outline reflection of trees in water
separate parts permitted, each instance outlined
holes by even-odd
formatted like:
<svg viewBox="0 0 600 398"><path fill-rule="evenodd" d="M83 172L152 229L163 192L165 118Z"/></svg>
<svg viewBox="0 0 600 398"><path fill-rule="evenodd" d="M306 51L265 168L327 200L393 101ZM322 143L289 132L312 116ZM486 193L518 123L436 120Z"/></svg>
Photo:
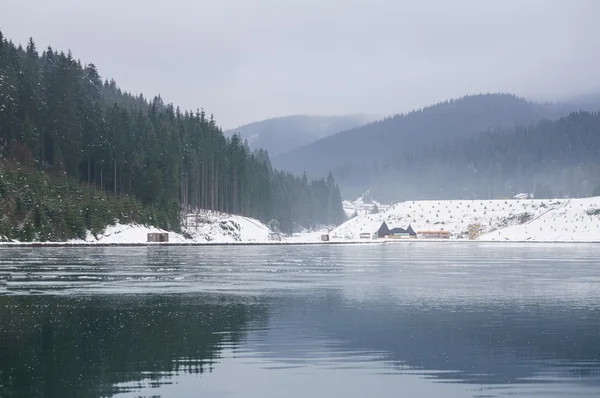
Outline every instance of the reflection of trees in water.
<svg viewBox="0 0 600 398"><path fill-rule="evenodd" d="M545 372L554 373L562 377L583 378L577 382L600 384L600 340L598 336L600 314L597 310L536 303L532 306L514 306L491 303L485 306L444 304L435 306L422 303L415 305L385 300L362 302L346 299L336 293L330 293L301 308L294 303L282 299L278 304L284 308L272 307L273 313L287 313L289 321L297 327L317 329L317 334L339 341L341 350L376 352L381 353L389 361L403 371L407 367L423 371L440 381L459 381L464 383L499 384L534 382L522 380ZM302 318L297 315L297 311L302 311Z"/></svg>
<svg viewBox="0 0 600 398"><path fill-rule="evenodd" d="M329 292L322 295L277 297L266 301L234 296L173 295L68 297L46 296L0 297L0 396L91 397L107 396L127 388L114 386L161 385L172 382L170 377L182 372L196 374L212 371L223 347L243 344L248 329L268 329L267 316L283 328L261 340L262 348L249 346L260 351L267 342L269 359L299 356L297 349L310 355L319 339L331 339L340 344L327 346L341 354L361 351L382 353L391 364L403 370L416 369L439 381L505 385L535 381L536 376L552 375L579 378L578 383L590 382L597 385L600 378L600 347L597 327L600 323L599 311L550 304L520 307L491 303L485 306L421 304L417 306L384 299L363 302L347 299L337 292Z"/></svg>
<svg viewBox="0 0 600 398"><path fill-rule="evenodd" d="M208 298L197 296L174 296L86 297L70 298L31 296L0 297L0 397L22 396L67 397L83 396L92 397L106 396L118 392L114 384L148 381L152 385L169 383L169 376L178 372L197 373L211 372L224 344L236 346L244 339L247 324L252 321L264 322L267 315L266 307L257 302L252 302L221 296Z"/></svg>

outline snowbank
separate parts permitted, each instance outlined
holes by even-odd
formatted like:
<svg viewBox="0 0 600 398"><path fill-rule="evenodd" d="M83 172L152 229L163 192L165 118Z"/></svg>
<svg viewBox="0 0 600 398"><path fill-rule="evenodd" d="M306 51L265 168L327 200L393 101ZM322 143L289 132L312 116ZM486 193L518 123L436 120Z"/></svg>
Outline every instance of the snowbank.
<svg viewBox="0 0 600 398"><path fill-rule="evenodd" d="M469 200L435 201L409 201L398 203L377 215L363 215L350 220L332 231L333 239L357 240L362 232L376 232L384 220L390 228L398 226L405 228L411 225L414 230L444 230L451 233L451 239L467 239L471 238L483 241L527 241L550 242L600 242L600 197L577 199L545 199Z"/></svg>
<svg viewBox="0 0 600 398"><path fill-rule="evenodd" d="M147 233L158 232L169 232L169 243L210 243L259 242L268 242L270 229L257 220L246 217L202 210L184 218L184 223L181 234L162 230L158 228L135 224L118 224L108 227L103 234L94 237L90 232L84 241L75 240L68 243L128 244L147 243Z"/></svg>
<svg viewBox="0 0 600 398"><path fill-rule="evenodd" d="M245 242L268 242L271 231L266 225L255 219L247 217L209 211L201 211L194 214L190 214L185 218L183 229L184 233L193 242L200 243L207 242L222 243Z"/></svg>
<svg viewBox="0 0 600 398"><path fill-rule="evenodd" d="M517 199L498 200L408 201L396 204L378 214L361 215L350 220L329 232L332 243L355 242L368 243L369 240L359 238L361 233L375 233L384 220L390 228L411 226L415 231L428 230L442 230L450 232L452 240L467 240L471 238L483 241L579 242L600 242L600 197L580 199L555 199L551 200ZM185 217L182 233L169 232L169 243L176 244L227 243L287 243L291 244L312 243L321 243L321 234L328 233L327 229L284 237L282 242L269 241L270 230L267 226L252 218L207 211L200 211ZM95 237L88 232L86 239L64 242L70 244L146 244L148 232L167 232L154 227L135 224L117 224L107 228L103 233ZM0 244L20 244L14 241Z"/></svg>
<svg viewBox="0 0 600 398"><path fill-rule="evenodd" d="M137 224L120 224L118 223L112 226L108 226L103 233L95 237L88 231L85 240L79 240L77 239L69 241L68 243L76 244L80 243L85 244L93 243L104 244L119 244L142 243L147 242L147 233L168 232L154 227ZM178 243L183 243L187 241L183 235L171 232L169 232L169 242Z"/></svg>
<svg viewBox="0 0 600 398"><path fill-rule="evenodd" d="M102 233L95 236L88 231L85 239L74 239L64 243L71 245L81 245L97 244L101 245L136 244L147 244L147 233L169 232L169 243L176 244L221 243L232 243L269 242L270 229L259 221L252 218L203 210L185 217L181 233L177 233L170 231L165 231L155 227L137 224L117 224L107 227ZM12 242L0 242L0 244L10 245L21 244L13 240ZM30 244L25 241L23 244ZM53 242L48 244L58 244Z"/></svg>

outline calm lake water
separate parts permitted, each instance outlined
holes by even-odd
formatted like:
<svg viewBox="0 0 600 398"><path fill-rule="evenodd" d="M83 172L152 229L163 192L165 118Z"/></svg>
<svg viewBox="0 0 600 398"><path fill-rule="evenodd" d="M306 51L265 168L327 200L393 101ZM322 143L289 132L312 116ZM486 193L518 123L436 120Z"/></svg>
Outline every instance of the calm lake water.
<svg viewBox="0 0 600 398"><path fill-rule="evenodd" d="M100 248L0 248L0 397L391 397L600 397L600 245L584 245L415 243L299 246Z"/></svg>

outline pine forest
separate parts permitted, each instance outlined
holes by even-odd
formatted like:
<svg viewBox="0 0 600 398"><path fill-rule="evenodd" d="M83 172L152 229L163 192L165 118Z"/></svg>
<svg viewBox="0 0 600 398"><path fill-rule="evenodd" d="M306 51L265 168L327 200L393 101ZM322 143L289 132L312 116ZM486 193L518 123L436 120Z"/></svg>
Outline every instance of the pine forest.
<svg viewBox="0 0 600 398"><path fill-rule="evenodd" d="M84 235L86 230L98 231L116 221L146 223L171 230L180 230L182 214L199 208L250 216L265 222L276 219L284 233L296 228L339 223L345 220L339 189L332 176L312 180L273 169L267 153L262 150L251 151L238 134L227 139L214 119L202 110L182 110L158 96L148 99L122 91L113 80L102 80L94 64L84 65L70 53L59 52L51 48L39 53L32 38L24 50L0 35L0 221L0 235L23 240L62 240Z"/></svg>

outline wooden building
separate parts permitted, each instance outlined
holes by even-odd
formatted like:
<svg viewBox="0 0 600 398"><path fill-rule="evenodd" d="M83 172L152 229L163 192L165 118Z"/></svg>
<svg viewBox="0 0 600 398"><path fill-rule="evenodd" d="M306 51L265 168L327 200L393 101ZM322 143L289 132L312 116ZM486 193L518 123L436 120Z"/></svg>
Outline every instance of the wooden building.
<svg viewBox="0 0 600 398"><path fill-rule="evenodd" d="M398 227L396 228L392 228L389 233L388 237L391 238L404 238L408 239L417 237L417 235L410 225L406 229Z"/></svg>
<svg viewBox="0 0 600 398"><path fill-rule="evenodd" d="M417 235L410 225L406 228L397 227L390 229L385 221L383 222L379 228L376 234L378 238L416 238Z"/></svg>
<svg viewBox="0 0 600 398"><path fill-rule="evenodd" d="M147 242L168 242L169 240L169 234L166 232L163 232L159 233L148 233L147 236Z"/></svg>
<svg viewBox="0 0 600 398"><path fill-rule="evenodd" d="M425 230L423 231L417 231L417 235L422 238L427 239L449 239L451 234L447 231L441 230Z"/></svg>

